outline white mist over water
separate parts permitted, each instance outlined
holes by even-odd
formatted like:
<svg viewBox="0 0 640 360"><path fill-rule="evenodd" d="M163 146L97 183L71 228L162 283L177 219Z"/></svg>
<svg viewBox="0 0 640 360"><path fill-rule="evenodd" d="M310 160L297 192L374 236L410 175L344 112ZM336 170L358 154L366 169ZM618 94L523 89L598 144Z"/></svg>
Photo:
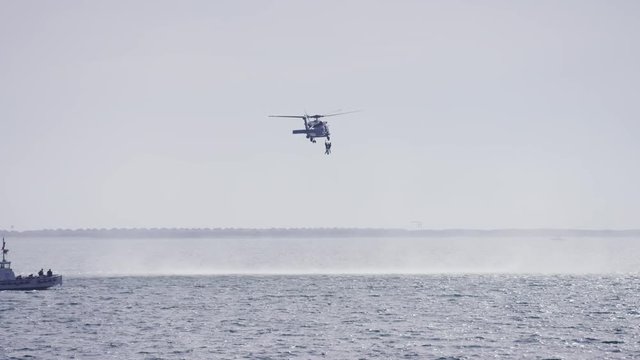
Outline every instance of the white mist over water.
<svg viewBox="0 0 640 360"><path fill-rule="evenodd" d="M241 238L106 239L84 238L9 238L9 257L17 274L36 273L41 267L68 276L171 275L241 274L385 274L508 273L577 274L638 273L640 269L640 241L634 238L546 238L538 237L516 238L486 238L449 237L445 238Z"/></svg>

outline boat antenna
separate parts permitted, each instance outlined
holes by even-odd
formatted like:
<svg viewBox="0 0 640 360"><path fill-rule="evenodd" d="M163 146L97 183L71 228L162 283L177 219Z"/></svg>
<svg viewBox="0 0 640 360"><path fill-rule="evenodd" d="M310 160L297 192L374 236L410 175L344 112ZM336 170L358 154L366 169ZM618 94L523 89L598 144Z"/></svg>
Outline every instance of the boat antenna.
<svg viewBox="0 0 640 360"><path fill-rule="evenodd" d="M3 257L2 262L3 262L7 261L5 259L5 254L8 253L9 250L7 249L5 249L5 240L3 236L2 241L2 255Z"/></svg>

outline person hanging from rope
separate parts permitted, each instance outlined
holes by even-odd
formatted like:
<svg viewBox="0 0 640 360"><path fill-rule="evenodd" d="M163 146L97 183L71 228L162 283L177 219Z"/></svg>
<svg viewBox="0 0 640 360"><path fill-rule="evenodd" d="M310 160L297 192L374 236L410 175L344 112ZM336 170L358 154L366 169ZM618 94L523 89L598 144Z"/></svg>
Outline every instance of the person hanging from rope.
<svg viewBox="0 0 640 360"><path fill-rule="evenodd" d="M328 155L331 153L331 142L327 141L325 141L325 154Z"/></svg>

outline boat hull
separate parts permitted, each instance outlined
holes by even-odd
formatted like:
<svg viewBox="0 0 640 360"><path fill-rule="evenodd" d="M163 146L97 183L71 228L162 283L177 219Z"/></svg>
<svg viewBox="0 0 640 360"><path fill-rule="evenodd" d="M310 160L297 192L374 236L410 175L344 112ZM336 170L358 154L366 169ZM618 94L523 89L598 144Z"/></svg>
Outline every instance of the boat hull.
<svg viewBox="0 0 640 360"><path fill-rule="evenodd" d="M62 285L62 275L55 275L51 276L30 277L11 280L0 280L0 290L40 290L47 289L54 286L58 285Z"/></svg>

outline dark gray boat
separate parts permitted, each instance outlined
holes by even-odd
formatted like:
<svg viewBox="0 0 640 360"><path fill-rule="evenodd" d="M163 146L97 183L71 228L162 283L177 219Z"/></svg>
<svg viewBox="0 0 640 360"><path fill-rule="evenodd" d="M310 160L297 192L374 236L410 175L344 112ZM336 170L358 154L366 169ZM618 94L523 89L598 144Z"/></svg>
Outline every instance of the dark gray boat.
<svg viewBox="0 0 640 360"><path fill-rule="evenodd" d="M6 255L8 251L3 237L2 252L2 260L0 263L0 290L35 290L46 289L56 285L62 285L62 276L53 274L50 269L46 274L42 271L36 276L30 275L24 277L20 275L16 276L11 268L11 262L6 260Z"/></svg>

